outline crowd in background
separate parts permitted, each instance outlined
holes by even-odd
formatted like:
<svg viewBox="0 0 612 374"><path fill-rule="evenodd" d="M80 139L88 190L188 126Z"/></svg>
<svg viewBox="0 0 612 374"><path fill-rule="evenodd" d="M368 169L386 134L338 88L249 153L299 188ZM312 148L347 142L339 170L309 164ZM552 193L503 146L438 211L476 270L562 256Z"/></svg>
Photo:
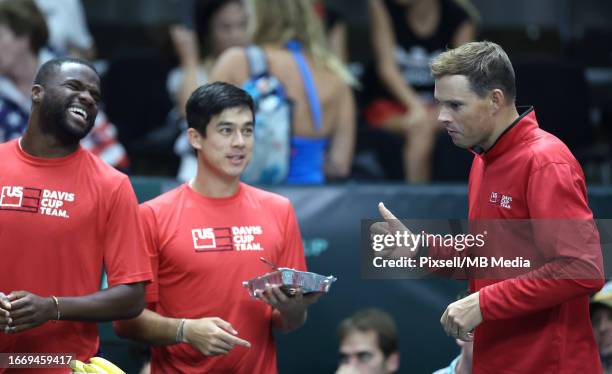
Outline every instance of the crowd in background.
<svg viewBox="0 0 612 374"><path fill-rule="evenodd" d="M286 178L288 184L317 184L347 180L368 181L406 181L410 183L464 182L472 159L469 153L453 147L445 131L437 125L432 78L429 73L429 61L444 50L490 35L480 26L487 17L467 0L362 0L348 5L340 0L299 2L313 10L311 19L303 25L295 22L283 29L272 25L273 11L284 3L272 4L262 11L239 0L203 0L183 2L173 22L160 23L154 31L146 28L144 40L136 41L131 29L94 27L90 33L83 4L75 0L62 2L5 0L0 17L1 42L4 53L0 65L0 140L5 141L19 136L24 130L29 110L29 87L37 67L53 56L71 55L93 59L103 75L103 94L105 111L99 115L95 130L82 144L113 165L133 175L158 175L187 180L193 176L195 159L185 136L184 105L190 93L198 86L212 80L224 80L243 86L250 76L246 55L238 50L254 43L263 47L273 76L278 76L293 103L291 128L292 172L297 169L319 168L319 177ZM567 143L582 163L590 183L610 182L607 109L599 110L590 101L585 69L567 68L536 60L526 63L523 58L515 60L519 91L517 105L537 105L543 125ZM313 78L317 104L314 108L286 44L292 40L302 43ZM569 91L583 90L582 94L549 98L541 90L561 75ZM557 109L564 99L573 105L562 113ZM125 33L125 42L116 41L108 40Z"/></svg>

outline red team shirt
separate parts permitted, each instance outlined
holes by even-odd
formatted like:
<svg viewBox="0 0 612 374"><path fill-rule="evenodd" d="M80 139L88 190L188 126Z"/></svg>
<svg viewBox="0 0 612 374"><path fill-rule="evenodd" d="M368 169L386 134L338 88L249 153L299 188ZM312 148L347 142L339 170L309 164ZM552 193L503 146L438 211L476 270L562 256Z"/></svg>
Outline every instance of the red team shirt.
<svg viewBox="0 0 612 374"><path fill-rule="evenodd" d="M0 158L2 165L0 180L0 290L7 294L12 291L25 290L41 296L82 296L99 291L103 264L108 274L109 286L151 280L150 266L142 241L136 199L128 178L82 148L63 158L47 159L30 156L20 149L18 140L0 144ZM84 322L50 321L40 326L15 335L0 334L0 352L41 352L76 353L77 358L84 361L95 355L99 344L96 324ZM67 369L45 370L35 369L35 371L67 373Z"/></svg>
<svg viewBox="0 0 612 374"><path fill-rule="evenodd" d="M155 311L161 315L174 318L218 317L232 324L239 336L252 344L250 348L236 347L226 356L206 357L187 343L152 348L152 373L277 373L276 356L272 330L272 307L259 300L252 299L242 285L244 281L271 271L270 267L259 260L262 256L278 266L306 270L302 241L294 211L288 199L241 183L239 191L230 198L208 198L198 194L185 184L140 206L147 247L152 257L154 280L147 288L147 301L155 304Z"/></svg>
<svg viewBox="0 0 612 374"><path fill-rule="evenodd" d="M489 280L478 279L470 281L471 291L480 291L480 306L484 322L475 330L473 373L601 373L599 358L590 323L588 298L590 294L602 287L604 279L588 280L550 279L526 279ZM588 205L584 177L580 166L566 146L557 138L539 128L534 113L531 108L504 134L490 150L475 157L470 174L468 191L470 220L489 219L547 219L590 220L594 217ZM602 262L599 246L585 245L581 253L573 253L590 265L595 273L601 276ZM591 239L598 240L598 234L594 232Z"/></svg>

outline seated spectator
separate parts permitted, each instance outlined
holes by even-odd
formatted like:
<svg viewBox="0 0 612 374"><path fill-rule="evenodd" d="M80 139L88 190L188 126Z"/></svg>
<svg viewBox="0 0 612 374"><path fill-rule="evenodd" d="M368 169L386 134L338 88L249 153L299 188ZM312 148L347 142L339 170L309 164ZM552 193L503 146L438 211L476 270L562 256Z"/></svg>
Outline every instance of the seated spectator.
<svg viewBox="0 0 612 374"><path fill-rule="evenodd" d="M454 339L460 348L460 354L452 360L450 364L446 367L438 370L432 374L472 374L473 341L467 342L458 339Z"/></svg>
<svg viewBox="0 0 612 374"><path fill-rule="evenodd" d="M320 184L331 178L347 178L350 172L353 155L355 132L354 106L352 93L349 87L352 77L336 56L329 51L321 22L315 13L311 2L307 0L249 0L250 19L253 23L252 43L262 48L269 67L268 72L281 82L286 94L293 103L291 122L291 148L286 182L290 184ZM211 79L242 85L250 78L250 69L245 48L232 48L225 52L214 67ZM302 58L296 57L295 53L300 54Z"/></svg>
<svg viewBox="0 0 612 374"><path fill-rule="evenodd" d="M601 290L592 297L590 307L590 316L596 341L598 345L604 374L612 374L612 282L607 282Z"/></svg>
<svg viewBox="0 0 612 374"><path fill-rule="evenodd" d="M194 18L195 30L191 30L184 26L177 25L171 28L171 37L180 62L180 66L171 71L168 76L167 85L168 91L175 104L173 112L178 118L183 131L175 143L175 152L182 158L177 177L182 182L188 181L194 177L196 173L197 160L187 138L185 116L185 105L192 92L198 87L209 82L211 71L219 55L229 47L247 45L247 15L241 0L196 0L194 4Z"/></svg>
<svg viewBox="0 0 612 374"><path fill-rule="evenodd" d="M431 180L431 159L438 129L433 97L434 80L429 71L429 61L447 48L453 48L474 40L476 28L474 18L455 0L369 0L375 65L364 76L364 100L366 104L364 111L364 117L369 124L375 127L402 137L404 141L403 149L393 159L381 160L381 164L387 169L387 174L394 174L395 165L402 160L404 178L411 183L425 183Z"/></svg>
<svg viewBox="0 0 612 374"><path fill-rule="evenodd" d="M358 311L348 318L342 321L338 329L340 361L336 374L390 374L398 371L400 363L399 350L399 344L395 322L389 314L379 309L372 308Z"/></svg>
<svg viewBox="0 0 612 374"><path fill-rule="evenodd" d="M25 130L30 112L30 92L32 83L39 66L47 60L49 53L45 48L48 38L48 30L44 19L33 0L6 0L0 3L0 48L3 52L0 56L0 142L4 142L21 136ZM123 146L116 141L116 130L100 110L94 126L90 133L83 139L81 144L111 165L121 169L127 169L129 162Z"/></svg>

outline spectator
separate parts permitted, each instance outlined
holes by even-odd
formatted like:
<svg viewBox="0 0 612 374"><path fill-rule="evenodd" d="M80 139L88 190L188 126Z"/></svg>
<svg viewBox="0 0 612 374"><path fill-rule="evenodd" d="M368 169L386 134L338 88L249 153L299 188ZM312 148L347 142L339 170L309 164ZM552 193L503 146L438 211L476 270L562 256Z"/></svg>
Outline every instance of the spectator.
<svg viewBox="0 0 612 374"><path fill-rule="evenodd" d="M598 346L604 374L612 374L612 282L608 281L603 288L592 297L590 307L590 315L596 342Z"/></svg>
<svg viewBox="0 0 612 374"><path fill-rule="evenodd" d="M438 129L435 113L433 96L434 80L429 71L429 61L449 47L454 48L475 39L475 22L468 12L454 0L370 0L371 26L376 68L367 73L364 81L367 106L364 111L365 120L373 126L402 136L404 140L402 154L404 179L413 183L422 183L429 182L431 178L431 157ZM383 167L389 169L397 162L393 160L382 160Z"/></svg>
<svg viewBox="0 0 612 374"><path fill-rule="evenodd" d="M348 84L352 78L340 61L328 50L322 25L314 11L311 2L307 0L286 1L282 0L249 0L250 18L253 23L252 43L262 47L269 64L270 73L280 81L294 104L293 113L290 166L287 182L297 184L312 184L323 183L326 178L344 178L349 175L353 154L355 126L353 97ZM242 85L249 79L249 68L245 48L232 48L222 55L213 70L212 79ZM289 41L305 55L307 74L311 75L316 95L316 103L320 105L322 116L321 124L311 110L307 88L293 55L288 48Z"/></svg>
<svg viewBox="0 0 612 374"><path fill-rule="evenodd" d="M338 329L340 360L340 364L335 374L389 374L398 371L400 362L399 351L399 345L396 326L392 316L379 309L372 308L358 311L348 318L342 321Z"/></svg>
<svg viewBox="0 0 612 374"><path fill-rule="evenodd" d="M171 30L171 36L181 65L169 73L167 82L168 90L175 103L174 115L178 115L180 124L184 131L179 137L175 145L175 151L181 158L181 163L177 177L181 181L188 181L196 175L197 161L192 149L188 142L186 131L187 127L185 120L185 105L191 93L199 86L209 82L210 73L219 55L229 47L247 45L247 15L241 0L197 0L195 4L195 30L191 30L184 26L176 25Z"/></svg>
<svg viewBox="0 0 612 374"><path fill-rule="evenodd" d="M49 30L49 45L53 52L59 55L66 55L75 57L79 57L91 60L95 57L95 44L88 28L84 10L80 0L35 0L38 7L44 16Z"/></svg>
<svg viewBox="0 0 612 374"><path fill-rule="evenodd" d="M49 53L45 48L48 38L48 30L44 18L35 4L32 0L6 0L0 4L0 48L4 51L0 56L0 142L4 142L21 136L25 130L31 109L30 94L31 86L38 68L48 57ZM116 139L116 130L113 124L109 122L106 116L100 111L93 129L82 141L82 145L111 165L124 170L129 167L129 161L124 148Z"/></svg>

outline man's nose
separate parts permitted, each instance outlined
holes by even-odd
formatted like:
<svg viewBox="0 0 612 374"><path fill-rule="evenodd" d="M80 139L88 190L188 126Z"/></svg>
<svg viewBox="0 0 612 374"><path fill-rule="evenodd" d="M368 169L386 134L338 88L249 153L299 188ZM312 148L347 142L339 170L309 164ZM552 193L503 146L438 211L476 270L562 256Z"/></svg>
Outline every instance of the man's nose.
<svg viewBox="0 0 612 374"><path fill-rule="evenodd" d="M440 105L439 110L438 116L437 118L439 123L446 123L451 122L451 117L448 111L448 110L441 106Z"/></svg>
<svg viewBox="0 0 612 374"><path fill-rule="evenodd" d="M83 103L89 105L93 105L95 104L95 100L89 91L85 90L79 93L79 100Z"/></svg>
<svg viewBox="0 0 612 374"><path fill-rule="evenodd" d="M243 134L239 131L236 131L234 134L233 138L232 136L232 146L241 147L243 147L245 144L245 138Z"/></svg>

